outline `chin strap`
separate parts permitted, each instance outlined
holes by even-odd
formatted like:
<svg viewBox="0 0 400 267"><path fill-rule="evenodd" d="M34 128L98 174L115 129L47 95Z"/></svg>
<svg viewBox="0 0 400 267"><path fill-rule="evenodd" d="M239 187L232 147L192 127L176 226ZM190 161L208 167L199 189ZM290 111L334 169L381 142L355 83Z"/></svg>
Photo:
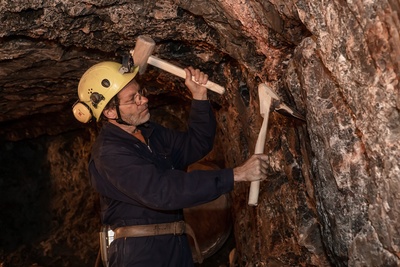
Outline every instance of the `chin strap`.
<svg viewBox="0 0 400 267"><path fill-rule="evenodd" d="M114 120L117 122L117 123L130 126L132 125L128 123L123 120L120 113L119 106L118 104L116 107L116 110L118 118Z"/></svg>

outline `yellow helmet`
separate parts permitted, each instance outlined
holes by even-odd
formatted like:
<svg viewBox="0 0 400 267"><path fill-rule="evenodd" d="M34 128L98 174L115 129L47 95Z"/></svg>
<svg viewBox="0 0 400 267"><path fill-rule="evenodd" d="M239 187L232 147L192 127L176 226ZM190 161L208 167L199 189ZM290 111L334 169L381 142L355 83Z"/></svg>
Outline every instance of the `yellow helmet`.
<svg viewBox="0 0 400 267"><path fill-rule="evenodd" d="M73 105L73 114L77 120L83 123L89 122L92 118L93 115L98 121L105 107L112 98L120 91L135 77L138 72L139 68L138 66L133 67L130 72L125 72L122 64L116 62L106 61L97 64L89 68L83 75L80 80L78 87L78 94L79 100Z"/></svg>

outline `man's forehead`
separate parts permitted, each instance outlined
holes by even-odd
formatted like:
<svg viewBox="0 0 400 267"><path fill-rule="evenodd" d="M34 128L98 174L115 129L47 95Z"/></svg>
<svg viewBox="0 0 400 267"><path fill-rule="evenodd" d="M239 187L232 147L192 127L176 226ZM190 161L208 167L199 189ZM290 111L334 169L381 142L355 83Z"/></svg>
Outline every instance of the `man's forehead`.
<svg viewBox="0 0 400 267"><path fill-rule="evenodd" d="M133 79L124 87L129 87L127 86L132 87L136 87L134 88L139 87L139 85L135 79Z"/></svg>
<svg viewBox="0 0 400 267"><path fill-rule="evenodd" d="M118 93L123 94L127 94L134 93L138 92L140 88L139 84L135 80L131 80L128 84L124 86L124 88Z"/></svg>

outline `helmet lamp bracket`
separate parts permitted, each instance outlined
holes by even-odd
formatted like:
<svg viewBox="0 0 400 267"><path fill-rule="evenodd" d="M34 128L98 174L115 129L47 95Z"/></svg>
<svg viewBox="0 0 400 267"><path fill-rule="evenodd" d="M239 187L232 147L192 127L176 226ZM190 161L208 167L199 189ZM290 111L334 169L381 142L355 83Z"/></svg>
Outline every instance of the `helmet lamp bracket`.
<svg viewBox="0 0 400 267"><path fill-rule="evenodd" d="M132 71L132 69L134 66L133 58L131 54L127 54L122 56L122 65L119 70L120 73L122 74L127 73Z"/></svg>

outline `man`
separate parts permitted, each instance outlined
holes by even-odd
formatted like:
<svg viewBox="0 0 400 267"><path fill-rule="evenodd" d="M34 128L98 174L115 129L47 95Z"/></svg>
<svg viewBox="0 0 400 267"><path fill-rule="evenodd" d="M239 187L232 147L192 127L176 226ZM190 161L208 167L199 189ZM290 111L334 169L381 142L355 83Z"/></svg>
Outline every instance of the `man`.
<svg viewBox="0 0 400 267"><path fill-rule="evenodd" d="M179 132L165 128L150 121L150 114L148 108L148 99L143 95L139 85L134 78L138 70L126 73L120 72L121 64L113 62L103 62L91 67L82 77L78 87L80 103L74 107L74 113L78 120L85 122L92 116L105 122L93 146L89 166L89 170L93 185L100 194L102 223L111 226L116 236L109 249L109 266L141 266L145 267L166 266L193 266L192 255L186 234L190 232L190 226L183 224L183 209L211 201L232 190L235 182L244 181L262 180L266 178L266 155L253 155L242 165L232 169L184 172L187 166L203 158L212 149L216 126L216 122L207 95L207 90L203 85L208 81L208 76L197 69L187 68L185 84L192 94L192 99L187 132ZM191 80L193 75L197 83Z"/></svg>

